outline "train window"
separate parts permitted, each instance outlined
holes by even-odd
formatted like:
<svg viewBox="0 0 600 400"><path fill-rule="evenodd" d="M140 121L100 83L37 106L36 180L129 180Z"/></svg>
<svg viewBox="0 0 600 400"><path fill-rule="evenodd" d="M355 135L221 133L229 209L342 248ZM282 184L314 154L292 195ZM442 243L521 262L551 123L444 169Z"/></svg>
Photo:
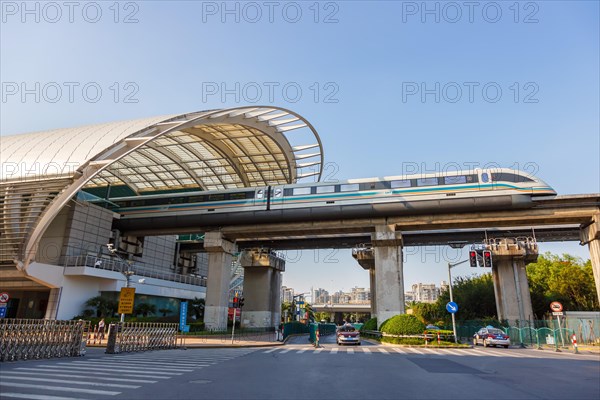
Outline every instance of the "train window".
<svg viewBox="0 0 600 400"><path fill-rule="evenodd" d="M463 184L467 182L467 177L463 175L459 175L461 176L447 176L443 178L443 184L447 185L452 184Z"/></svg>
<svg viewBox="0 0 600 400"><path fill-rule="evenodd" d="M395 180L390 182L391 183L391 187L392 189L396 188L400 188L411 187L411 181L409 180Z"/></svg>
<svg viewBox="0 0 600 400"><path fill-rule="evenodd" d="M232 200L245 200L247 197L247 193L245 192L241 192L243 193L232 193L229 195L229 199Z"/></svg>
<svg viewBox="0 0 600 400"><path fill-rule="evenodd" d="M527 182L533 182L533 180L524 176L514 174L510 173L493 173L492 176L492 180L495 181L503 181L516 183Z"/></svg>
<svg viewBox="0 0 600 400"><path fill-rule="evenodd" d="M298 188L294 188L293 191L293 195L306 195L311 194L311 188L309 187L302 187Z"/></svg>
<svg viewBox="0 0 600 400"><path fill-rule="evenodd" d="M192 196L188 198L188 202L191 203L201 202L205 201L204 196Z"/></svg>
<svg viewBox="0 0 600 400"><path fill-rule="evenodd" d="M359 184L344 184L340 185L340 191L343 192L354 191L358 191L359 189Z"/></svg>
<svg viewBox="0 0 600 400"><path fill-rule="evenodd" d="M274 188L272 192L272 196L277 198L282 197L283 191L283 189L281 188Z"/></svg>
<svg viewBox="0 0 600 400"><path fill-rule="evenodd" d="M438 178L436 177L432 177L434 178L423 178L417 179L417 186L431 186L438 185Z"/></svg>
<svg viewBox="0 0 600 400"><path fill-rule="evenodd" d="M265 198L264 197L264 190L262 189L258 189L260 190L257 190L256 194L256 198L259 199Z"/></svg>
<svg viewBox="0 0 600 400"><path fill-rule="evenodd" d="M208 200L211 201L216 201L225 200L225 194L212 194L208 196Z"/></svg>
<svg viewBox="0 0 600 400"><path fill-rule="evenodd" d="M482 182L486 183L489 182L489 177L488 173L484 172L481 176L482 176Z"/></svg>
<svg viewBox="0 0 600 400"><path fill-rule="evenodd" d="M316 193L330 193L335 192L335 186L331 185L329 186L317 186L316 189Z"/></svg>

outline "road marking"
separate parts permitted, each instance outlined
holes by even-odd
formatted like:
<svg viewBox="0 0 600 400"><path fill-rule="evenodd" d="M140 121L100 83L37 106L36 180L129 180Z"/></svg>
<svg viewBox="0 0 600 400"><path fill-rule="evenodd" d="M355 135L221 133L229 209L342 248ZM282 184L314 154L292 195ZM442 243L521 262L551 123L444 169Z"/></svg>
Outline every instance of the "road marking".
<svg viewBox="0 0 600 400"><path fill-rule="evenodd" d="M354 354L354 349L347 349L347 353L352 354Z"/></svg>
<svg viewBox="0 0 600 400"><path fill-rule="evenodd" d="M126 374L118 374L119 376L123 376L139 378L167 379L172 378L169 376L150 376L146 375ZM48 370L48 372L59 372L68 373L81 372L81 368L79 368L75 371L68 369L63 369L62 367L50 366L38 366L41 367L52 368L52 370ZM86 375L97 375L112 376L116 374L109 372L85 371ZM18 370L43 371L45 370L41 370L38 368L30 368L21 367L15 369Z"/></svg>
<svg viewBox="0 0 600 400"><path fill-rule="evenodd" d="M62 391L78 393L96 394L105 395L118 395L122 392L87 389L78 388L60 387L44 385L40 385L24 384L12 382L0 382L0 386L16 387L20 388L37 389L47 390L54 391Z"/></svg>
<svg viewBox="0 0 600 400"><path fill-rule="evenodd" d="M362 348L363 353L370 354L372 354L370 350L371 349L366 348Z"/></svg>
<svg viewBox="0 0 600 400"><path fill-rule="evenodd" d="M330 351L331 354L334 354L338 353L339 349L337 348L332 348Z"/></svg>
<svg viewBox="0 0 600 400"><path fill-rule="evenodd" d="M299 354L303 353L308 349L300 349L302 350L298 350L297 353Z"/></svg>
<svg viewBox="0 0 600 400"><path fill-rule="evenodd" d="M51 376L69 378L74 378L91 379L111 381L120 382L145 383L155 383L159 381L154 380L128 379L108 377L97 377L99 376L92 377L84 375L62 374L43 372L12 371L3 371L2 374L4 375L8 374L21 375L32 375Z"/></svg>
<svg viewBox="0 0 600 400"><path fill-rule="evenodd" d="M442 350L446 353L451 354L449 355L462 356L466 354L463 352L452 349L439 349Z"/></svg>
<svg viewBox="0 0 600 400"><path fill-rule="evenodd" d="M423 353L420 354L432 354L437 355L439 354L438 350L436 350L428 348L422 348L419 350Z"/></svg>
<svg viewBox="0 0 600 400"><path fill-rule="evenodd" d="M491 350L485 350L484 352L488 354L492 354L493 356L506 357L510 357L517 358L526 357L531 358L532 356L523 355L517 354L512 354L510 351L502 352Z"/></svg>
<svg viewBox="0 0 600 400"><path fill-rule="evenodd" d="M394 351L400 354L406 354L406 352L399 348L393 348Z"/></svg>
<svg viewBox="0 0 600 400"><path fill-rule="evenodd" d="M315 350L314 353L319 353L323 351L325 349L321 348L319 348Z"/></svg>
<svg viewBox="0 0 600 400"><path fill-rule="evenodd" d="M290 349L286 349L282 351L281 350L280 354L284 354L292 350Z"/></svg>
<svg viewBox="0 0 600 400"><path fill-rule="evenodd" d="M264 352L266 353L271 353L279 349L277 348L272 348L274 349L270 349L266 351Z"/></svg>
<svg viewBox="0 0 600 400"><path fill-rule="evenodd" d="M79 385L96 386L111 387L129 389L136 389L142 387L138 385L132 385L118 384L99 382L87 382L48 378L29 377L23 376L13 376L9 379L14 380L24 380L29 381L44 382L57 383Z"/></svg>
<svg viewBox="0 0 600 400"><path fill-rule="evenodd" d="M114 365L128 364L131 365L138 365L142 366L147 365L156 366L158 362L154 361L137 361L139 360L133 361L116 360L112 361L107 361ZM201 366L201 367L208 366L216 363L207 363L209 362L201 363L190 363L186 362L184 363L176 361L176 365L170 367L178 367L191 368Z"/></svg>
<svg viewBox="0 0 600 400"><path fill-rule="evenodd" d="M377 349L380 350L378 351L384 354L389 355L390 353L386 350L382 348Z"/></svg>
<svg viewBox="0 0 600 400"><path fill-rule="evenodd" d="M117 372L122 372L138 374L147 375L153 374L174 376L177 375L183 375L183 373L173 372L168 372L148 371L148 372L141 370L133 370L125 369L127 370L119 369L114 369L110 368L112 373ZM37 367L48 368L55 368L70 369L74 369L81 372L82 366L71 366L65 365L67 366L45 365L40 365ZM151 377L156 378L156 376L151 375Z"/></svg>
<svg viewBox="0 0 600 400"><path fill-rule="evenodd" d="M87 400L85 399L76 398L68 397L55 396L43 395L29 394L19 393L2 393L2 397L20 398L24 399L39 400Z"/></svg>
<svg viewBox="0 0 600 400"><path fill-rule="evenodd" d="M185 369L174 367L167 367L169 366L161 367L145 367L144 365L143 369L149 371L162 371L166 370L176 372L194 372L194 369ZM70 363L75 364L89 366L100 366L104 367L108 364L106 362L89 360L90 361L73 361ZM136 370L140 368L139 366L135 366L119 365L118 368L132 369ZM61 364L67 364L65 363L58 363ZM153 364L156 365L156 363Z"/></svg>

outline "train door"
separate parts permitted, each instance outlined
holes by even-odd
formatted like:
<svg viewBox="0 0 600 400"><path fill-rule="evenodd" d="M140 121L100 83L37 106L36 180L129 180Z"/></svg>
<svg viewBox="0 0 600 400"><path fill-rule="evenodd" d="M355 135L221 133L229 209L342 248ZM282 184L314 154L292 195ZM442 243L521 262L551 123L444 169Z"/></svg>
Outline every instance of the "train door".
<svg viewBox="0 0 600 400"><path fill-rule="evenodd" d="M259 207L259 209L265 209L267 205L268 193L268 188L266 187L261 187L256 189L255 194L254 201L254 205L255 207Z"/></svg>
<svg viewBox="0 0 600 400"><path fill-rule="evenodd" d="M276 209L280 209L283 207L284 197L284 187L282 186L273 186L271 187L270 188L270 208L268 208L272 210Z"/></svg>

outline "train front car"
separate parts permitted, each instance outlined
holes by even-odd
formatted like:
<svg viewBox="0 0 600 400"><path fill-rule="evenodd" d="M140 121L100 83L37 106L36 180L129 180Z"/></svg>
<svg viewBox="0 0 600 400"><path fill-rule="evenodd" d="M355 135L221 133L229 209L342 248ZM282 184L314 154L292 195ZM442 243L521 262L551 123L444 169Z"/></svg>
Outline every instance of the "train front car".
<svg viewBox="0 0 600 400"><path fill-rule="evenodd" d="M533 196L553 196L557 194L555 190L544 181L537 177L521 171L503 168L489 170L489 172L494 190L508 190Z"/></svg>

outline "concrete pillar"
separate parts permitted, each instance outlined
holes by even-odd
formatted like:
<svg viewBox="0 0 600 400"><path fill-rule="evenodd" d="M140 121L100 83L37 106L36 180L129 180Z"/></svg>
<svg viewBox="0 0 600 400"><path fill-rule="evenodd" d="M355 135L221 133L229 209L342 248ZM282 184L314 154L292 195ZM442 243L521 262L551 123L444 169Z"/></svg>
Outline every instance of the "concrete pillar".
<svg viewBox="0 0 600 400"><path fill-rule="evenodd" d="M529 326L529 322L534 318L526 270L526 264L537 261L538 253L537 243L530 241L518 241L514 239L503 239L488 247L492 254L493 265L492 270L498 318L501 321L505 319L512 325Z"/></svg>
<svg viewBox="0 0 600 400"><path fill-rule="evenodd" d="M49 295L48 302L44 318L45 319L53 320L57 318L60 301L62 290L62 288L51 288Z"/></svg>
<svg viewBox="0 0 600 400"><path fill-rule="evenodd" d="M206 297L205 314L204 320L206 329L213 330L227 330L227 317L229 301L228 296L232 270L233 253L236 253L236 245L224 239L220 232L206 232L204 240L204 247L208 254L208 273Z"/></svg>
<svg viewBox="0 0 600 400"><path fill-rule="evenodd" d="M361 245L361 246L354 248L352 252L352 255L357 261L362 268L369 271L370 283L371 305L371 314L374 318L377 314L376 278L375 269L375 257L373 248L369 246Z"/></svg>
<svg viewBox="0 0 600 400"><path fill-rule="evenodd" d="M391 317L396 315L405 313L404 287L403 276L402 237L400 232L395 232L395 225L376 226L375 233L372 234L372 242L374 254L375 266L375 286L376 292L374 298L376 302L378 325Z"/></svg>
<svg viewBox="0 0 600 400"><path fill-rule="evenodd" d="M280 321L280 309L281 273L285 268L285 261L269 251L251 251L243 251L240 257L240 261L241 265L244 269L244 283L243 296L245 301L245 305L242 311L242 326L252 328L269 328L278 326Z"/></svg>
<svg viewBox="0 0 600 400"><path fill-rule="evenodd" d="M599 301L600 301L600 213L593 215L593 219L590 224L583 225L580 234L580 244L583 245L588 244L596 288Z"/></svg>
<svg viewBox="0 0 600 400"><path fill-rule="evenodd" d="M371 316L372 318L376 316L377 314L377 304L376 297L377 299L376 292L377 294L376 287L376 278L375 269L373 268L369 270L370 285L371 305Z"/></svg>

